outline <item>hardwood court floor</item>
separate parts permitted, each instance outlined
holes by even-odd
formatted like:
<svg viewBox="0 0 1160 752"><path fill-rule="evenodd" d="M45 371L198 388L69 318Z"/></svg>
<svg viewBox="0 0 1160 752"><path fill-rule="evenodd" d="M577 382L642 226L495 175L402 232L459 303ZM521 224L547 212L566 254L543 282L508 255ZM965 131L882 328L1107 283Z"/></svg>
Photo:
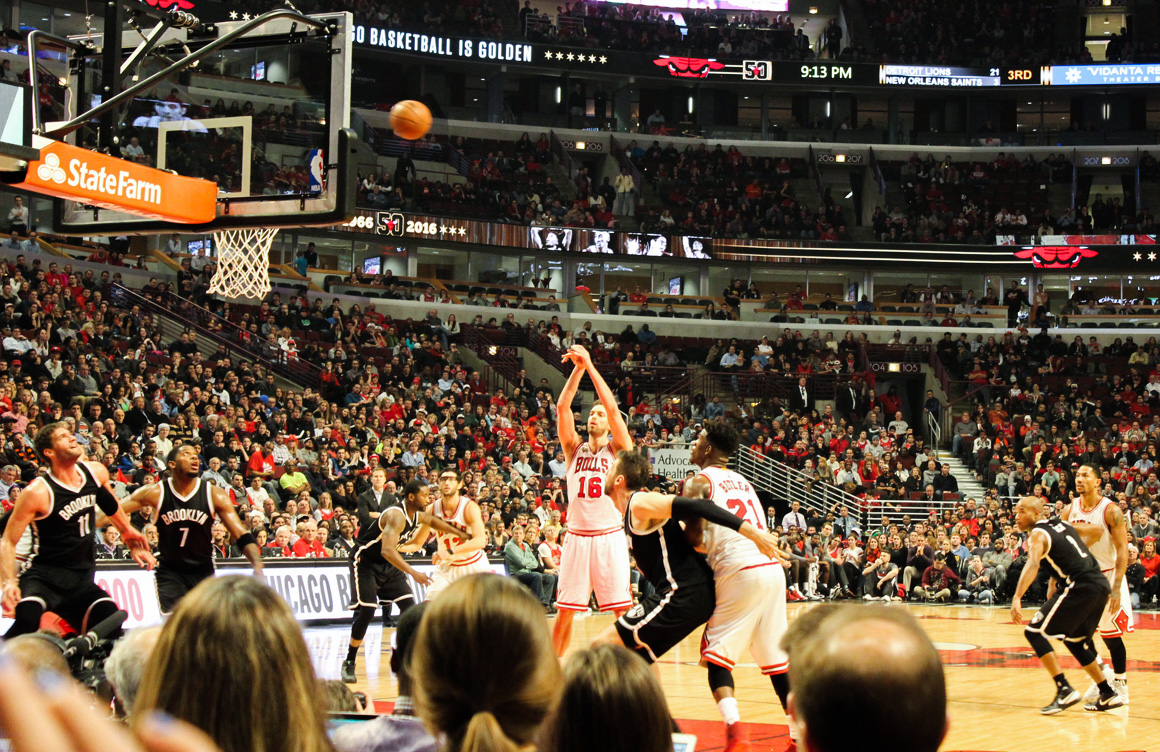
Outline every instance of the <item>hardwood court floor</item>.
<svg viewBox="0 0 1160 752"><path fill-rule="evenodd" d="M893 604L892 608L908 608L919 618L940 651L946 670L951 728L942 750L999 752L1031 750L1073 749L1091 752L1160 751L1160 662L1152 659L1160 653L1160 612L1137 613L1137 631L1126 638L1131 704L1126 708L1102 714L1084 712L1078 705L1057 716L1043 717L1036 711L1051 700L1053 685L1024 639L1022 629L1011 624L1007 607L922 606ZM663 658L660 667L663 685L675 718L694 722L688 730L701 735L697 752L720 749L719 716L708 689L704 670L698 667L699 631ZM740 709L745 723L756 724L751 730L755 751L785 750L785 717L769 683L752 663L740 664L734 673ZM389 701L396 696L396 685L388 667L390 631L380 634L377 625L371 628L358 659L358 688L376 700ZM322 678L338 678L339 666L345 652L349 632L346 627L308 628L305 635ZM575 620L573 645L584 645L612 620L610 616L584 615ZM1072 684L1083 693L1090 680L1068 654L1063 666ZM789 604L789 618L814 604ZM1034 607L1024 607L1025 618L1034 613ZM1106 660L1106 648L1096 640Z"/></svg>

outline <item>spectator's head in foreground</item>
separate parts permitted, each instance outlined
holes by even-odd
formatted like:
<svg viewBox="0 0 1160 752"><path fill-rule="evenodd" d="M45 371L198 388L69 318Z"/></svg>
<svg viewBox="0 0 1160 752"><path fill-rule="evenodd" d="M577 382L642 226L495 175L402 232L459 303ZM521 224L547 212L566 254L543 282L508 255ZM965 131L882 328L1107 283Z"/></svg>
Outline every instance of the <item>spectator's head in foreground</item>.
<svg viewBox="0 0 1160 752"><path fill-rule="evenodd" d="M546 724L540 745L541 752L587 752L594 749L603 752L665 752L673 747L671 723L666 701L659 682L643 659L620 645L602 645L571 654L565 666L563 693L556 711Z"/></svg>
<svg viewBox="0 0 1160 752"><path fill-rule="evenodd" d="M812 752L836 752L853 748L867 737L897 752L935 752L948 731L945 678L938 653L915 618L905 611L883 607L837 607L828 609L816 608L806 612L824 611L806 620L796 619L783 641L790 658L789 720L799 729L801 747Z"/></svg>
<svg viewBox="0 0 1160 752"><path fill-rule="evenodd" d="M150 656L157 643L161 630L159 626L138 628L128 631L114 646L105 665L106 676L113 689L117 702L126 717L132 714L141 683L142 677Z"/></svg>
<svg viewBox="0 0 1160 752"><path fill-rule="evenodd" d="M326 719L309 653L300 628L288 604L272 589L249 576L227 576L205 579L182 599L164 627L144 672L133 718L143 718L156 709L204 730L223 752L252 752L256 750L277 750L281 752L329 752L332 748L326 734Z"/></svg>
<svg viewBox="0 0 1160 752"><path fill-rule="evenodd" d="M426 608L412 650L410 673L415 678L415 711L435 737L444 736L446 752L514 752L533 743L543 722L556 704L561 683L561 673L539 601L517 581L489 573L460 578Z"/></svg>

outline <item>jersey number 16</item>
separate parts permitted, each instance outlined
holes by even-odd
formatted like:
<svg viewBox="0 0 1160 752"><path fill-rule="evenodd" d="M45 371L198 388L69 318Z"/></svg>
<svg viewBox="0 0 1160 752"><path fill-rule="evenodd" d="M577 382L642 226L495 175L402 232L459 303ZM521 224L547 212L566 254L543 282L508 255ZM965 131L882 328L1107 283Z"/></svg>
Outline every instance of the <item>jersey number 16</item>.
<svg viewBox="0 0 1160 752"><path fill-rule="evenodd" d="M602 479L596 476L591 476L586 479L581 477L578 492L579 498L586 498L597 499L603 497L602 483Z"/></svg>

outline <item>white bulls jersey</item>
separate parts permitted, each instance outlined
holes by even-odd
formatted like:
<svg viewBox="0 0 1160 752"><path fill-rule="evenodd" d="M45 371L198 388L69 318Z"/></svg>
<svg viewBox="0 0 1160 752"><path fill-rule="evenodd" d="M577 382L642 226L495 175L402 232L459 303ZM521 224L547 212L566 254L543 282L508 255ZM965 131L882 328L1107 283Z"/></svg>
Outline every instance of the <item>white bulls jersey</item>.
<svg viewBox="0 0 1160 752"><path fill-rule="evenodd" d="M760 530L765 530L763 507L752 486L742 475L727 469L716 467L706 467L699 475L710 483L710 501L748 522ZM720 577L752 566L768 564L771 560L759 551L754 543L737 532L715 524L707 523L705 527L704 538L708 561L716 576Z"/></svg>
<svg viewBox="0 0 1160 752"><path fill-rule="evenodd" d="M476 562L484 558L485 554L480 550L463 553L448 554L448 543L460 544L467 541L461 537L447 534L436 533L438 544L438 549L446 564L452 566L465 566ZM432 514L448 522L470 530L470 526L466 520L466 509L471 502L467 497L460 495L458 499L458 507L450 510L444 509L442 497L436 499L431 508Z"/></svg>
<svg viewBox="0 0 1160 752"><path fill-rule="evenodd" d="M604 481L615 459L611 444L607 443L593 454L587 441L577 447L566 470L568 503L568 529L570 533L587 533L591 534L622 529L624 523L611 498L605 494Z"/></svg>
<svg viewBox="0 0 1160 752"><path fill-rule="evenodd" d="M1111 533L1107 526L1105 516L1108 505L1115 505L1115 502L1107 497L1103 497L1093 510L1086 512L1082 509L1080 500L1073 501L1066 522L1072 523L1081 522L1103 527L1104 533L1097 542L1087 547L1097 561L1101 570L1106 573L1110 570L1114 570L1116 563L1116 552Z"/></svg>

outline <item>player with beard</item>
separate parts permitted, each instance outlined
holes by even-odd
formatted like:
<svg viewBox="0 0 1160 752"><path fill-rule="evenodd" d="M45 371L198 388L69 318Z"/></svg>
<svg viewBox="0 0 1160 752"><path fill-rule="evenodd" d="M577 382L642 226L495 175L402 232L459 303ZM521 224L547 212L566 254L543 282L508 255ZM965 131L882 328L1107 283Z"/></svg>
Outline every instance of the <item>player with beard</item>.
<svg viewBox="0 0 1160 752"><path fill-rule="evenodd" d="M1126 674L1127 657L1123 636L1134 631L1134 618L1125 574L1128 561L1128 520L1115 501L1101 494L1101 470L1095 466L1086 463L1075 473L1075 485L1079 496L1061 510L1060 518L1075 527L1094 556L1111 587L1111 594L1099 624L1099 633L1110 654L1112 665L1111 676L1106 665L1097 658L1104 676L1109 679L1125 705L1128 704L1128 686ZM1099 699L1099 691L1094 681L1084 694L1084 702L1092 703Z"/></svg>
<svg viewBox="0 0 1160 752"><path fill-rule="evenodd" d="M617 456L603 486L624 518L637 566L656 590L622 616L596 639L598 643L623 644L651 664L712 617L716 603L713 573L703 556L696 551L682 522L695 523L703 520L726 528L753 542L767 561L780 558L776 538L710 501L642 491L651 475L650 460L637 453L623 450Z"/></svg>
<svg viewBox="0 0 1160 752"><path fill-rule="evenodd" d="M454 469L446 468L440 472L438 481L440 496L431 506L429 511L432 516L446 522L454 532L447 532L447 528L437 528L435 532L438 540L437 550L433 560L435 570L424 600L433 600L444 589L454 581L470 574L492 572L490 564L483 550L486 545L487 538L479 506L474 500L460 495L463 484L461 474Z"/></svg>
<svg viewBox="0 0 1160 752"><path fill-rule="evenodd" d="M568 526L560 566L557 602L558 613L553 631L553 641L558 655L562 656L570 643L575 612L587 611L589 600L594 592L600 611L611 611L619 617L632 605L628 549L625 541L623 516L607 493L604 484L618 452L632 449L632 441L614 394L593 364L590 354L584 347L575 344L562 358L575 366L557 403L558 433L566 464ZM587 422L588 438L583 440L576 431L572 403L584 372L588 373L600 402L591 408Z"/></svg>
<svg viewBox="0 0 1160 752"><path fill-rule="evenodd" d="M35 452L50 465L47 474L36 479L19 495L0 540L0 578L3 608L14 613L14 622L5 639L38 631L43 613L52 611L82 633L120 611L110 596L94 582L96 560L93 530L106 520L118 529L135 562L151 569L156 563L145 537L130 524L126 513L121 511L112 492L107 468L95 462L82 461L84 450L65 422L55 422L38 429L34 441ZM16 572L16 550L26 529L31 531L32 544L22 572ZM111 637L118 637L118 628Z"/></svg>

